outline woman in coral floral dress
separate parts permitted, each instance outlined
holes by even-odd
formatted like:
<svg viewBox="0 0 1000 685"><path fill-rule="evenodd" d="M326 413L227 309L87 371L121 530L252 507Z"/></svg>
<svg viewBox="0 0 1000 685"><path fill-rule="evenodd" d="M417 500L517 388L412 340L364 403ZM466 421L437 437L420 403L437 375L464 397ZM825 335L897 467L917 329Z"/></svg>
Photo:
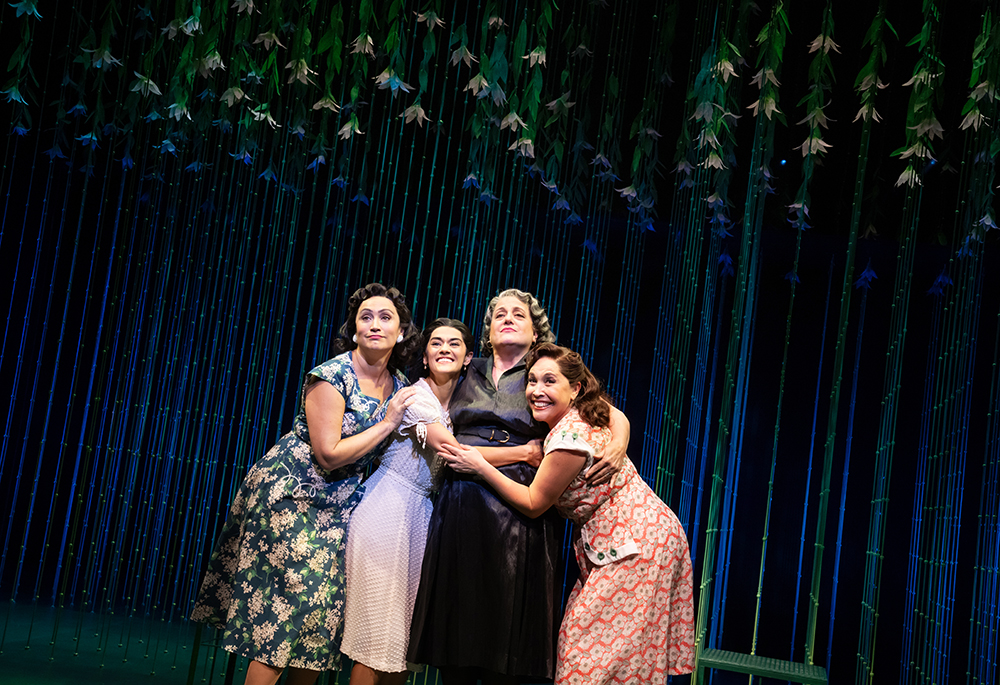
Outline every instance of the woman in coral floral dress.
<svg viewBox="0 0 1000 685"><path fill-rule="evenodd" d="M574 547L581 574L570 596L560 629L557 652L556 683L596 685L606 683L665 683L668 676L692 672L694 663L692 568L686 536L675 515L642 480L629 459L609 484L588 487L582 475L609 443L609 408L597 381L576 353L552 344L542 344L529 353L526 396L535 418L551 427L544 445L545 456L536 477L528 487L512 481L495 469L471 447L449 448L444 457L455 470L478 474L515 507L529 516L538 516L553 505L575 524Z"/></svg>

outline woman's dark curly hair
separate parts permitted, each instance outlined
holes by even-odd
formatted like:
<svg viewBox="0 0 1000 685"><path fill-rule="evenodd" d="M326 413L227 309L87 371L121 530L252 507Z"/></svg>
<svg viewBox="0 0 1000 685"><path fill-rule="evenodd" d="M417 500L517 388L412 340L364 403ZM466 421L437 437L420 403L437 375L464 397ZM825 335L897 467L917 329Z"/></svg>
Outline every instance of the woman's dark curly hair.
<svg viewBox="0 0 1000 685"><path fill-rule="evenodd" d="M556 338L553 332L546 312L537 298L530 293L512 288L501 292L490 300L484 316L484 327L480 338L481 355L488 358L494 354L490 338L491 324L496 305L501 298L510 296L515 297L528 307L533 329L537 336L535 344L550 342L555 342Z"/></svg>
<svg viewBox="0 0 1000 685"><path fill-rule="evenodd" d="M580 391L572 404L578 411L585 422L595 427L602 428L610 426L610 398L603 390L599 381L587 367L578 353L552 343L542 343L530 350L527 356L526 367L528 373L540 358L550 358L556 362L561 372L567 379L571 386L580 382Z"/></svg>
<svg viewBox="0 0 1000 685"><path fill-rule="evenodd" d="M422 365L421 355L425 352L430 341L431 336L436 329L444 327L450 327L459 331L466 346L466 353L473 352L474 341L472 332L463 322L453 319L442 317L434 320L424 328L421 338L421 343L420 354L416 356L414 363L420 367L415 373L411 373L410 378L428 376L428 369Z"/></svg>
<svg viewBox="0 0 1000 685"><path fill-rule="evenodd" d="M339 336L334 342L333 346L336 354L356 349L358 344L352 340L357 331L356 318L362 302L374 297L385 297L393 303L400 320L400 331L404 339L394 345L389 361L389 366L395 370L405 371L419 350L421 338L419 329L412 323L412 316L404 297L395 287L387 287L379 283L371 283L355 291L349 298L347 318L339 330Z"/></svg>

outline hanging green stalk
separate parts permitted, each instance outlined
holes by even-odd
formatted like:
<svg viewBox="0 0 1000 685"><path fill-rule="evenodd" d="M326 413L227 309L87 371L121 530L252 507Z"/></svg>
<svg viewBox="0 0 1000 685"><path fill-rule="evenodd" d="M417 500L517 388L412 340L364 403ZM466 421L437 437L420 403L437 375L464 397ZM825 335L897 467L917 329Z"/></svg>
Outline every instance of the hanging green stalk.
<svg viewBox="0 0 1000 685"><path fill-rule="evenodd" d="M333 86L335 77L339 74L343 63L343 58L342 54L344 34L343 7L339 4L335 4L331 8L325 24L325 28L317 45L316 56L326 55L326 67L323 73L324 97L332 100ZM318 102L312 106L317 109Z"/></svg>
<svg viewBox="0 0 1000 685"><path fill-rule="evenodd" d="M437 50L437 41L435 29L445 26L444 22L440 17L440 1L432 3L432 7L417 15L417 23L426 23L427 32L422 43L423 54L419 67L417 93L414 102L399 115L407 123L416 122L421 128L428 119L427 114L421 104L421 98L428 88L429 80L429 65Z"/></svg>
<svg viewBox="0 0 1000 685"><path fill-rule="evenodd" d="M335 78L339 75L343 62L343 40L344 32L343 7L336 3L320 21L321 34L316 49L315 56L323 66L321 70L322 82L320 98L311 104L311 110L320 112L320 119L315 134L315 141L310 150L313 157L307 168L316 171L318 166L327 164L329 136L328 129L332 115L340 111L340 106L333 94Z"/></svg>
<svg viewBox="0 0 1000 685"><path fill-rule="evenodd" d="M564 54L571 56L560 75L559 98L549 102L547 107L550 111L549 121L558 121L553 138L566 148L556 177L546 172L545 180L556 196L552 207L563 212L563 224L582 225L588 202L588 187L593 179L592 156L594 138L591 123L595 111L601 111L595 105L592 85L597 60L579 57L579 46L590 42L590 33L603 8L588 7L583 10L587 15L584 21L573 21L571 28L564 33L561 48ZM528 63L547 53L547 48L540 55L535 50L521 58ZM571 108L566 105L570 96L576 101ZM615 67L609 64L609 71L616 71ZM551 131L547 122L543 130Z"/></svg>
<svg viewBox="0 0 1000 685"><path fill-rule="evenodd" d="M844 356L852 290L855 251L859 232L869 145L872 124L882 120L874 106L877 92L887 86L879 79L887 60L886 42L887 31L895 35L895 31L885 16L885 0L881 0L879 7L866 35L864 44L870 47L868 58L855 80L855 89L859 94L861 106L853 121L862 120L862 130L854 192L844 280L842 285L840 316L835 351L825 444L825 459L832 458L835 443ZM870 679L872 673L877 612L877 588L873 579L876 569L876 557L870 553L867 558L859 633L859 642L855 678L858 684ZM814 622L810 620L807 644L814 644ZM816 612L811 607L810 615Z"/></svg>
<svg viewBox="0 0 1000 685"><path fill-rule="evenodd" d="M869 144L872 123L882 121L875 108L875 99L878 91L886 87L879 77L887 59L886 44L887 30L895 36L895 31L885 16L885 0L882 1L865 38L865 44L871 47L868 59L855 80L855 88L860 97L861 105L854 121L862 120L861 146L858 157L858 172L856 177L844 283L842 288L840 320L832 374L833 384L829 406L825 451L827 455L832 455L834 448L842 378L843 360L850 305L855 251L859 229ZM866 559L865 580L863 591L857 662L855 666L855 683L870 682L873 675L874 649L877 624L877 578L880 571L880 563L876 554L869 553ZM814 640L814 628L808 628L810 637ZM869 551L874 542L869 538Z"/></svg>
<svg viewBox="0 0 1000 685"><path fill-rule="evenodd" d="M752 174L760 173L763 178L761 182L766 189L770 189L769 182L771 177L769 166L773 150L772 140L775 121L786 123L784 115L779 108L779 90L780 84L778 80L783 50L789 29L788 20L782 2L779 0L773 10L771 19L760 32L756 40L760 49L757 62L758 70L751 82L759 88L758 99L746 108L752 110L755 117L762 113L766 116L764 143L760 165L751 169Z"/></svg>
<svg viewBox="0 0 1000 685"><path fill-rule="evenodd" d="M797 285L799 281L798 271L803 232L809 227L807 223L810 201L809 188L817 158L821 158L830 146L822 140L822 132L828 125L824 111L827 94L832 88L834 77L829 51L840 51L833 39L834 25L831 4L828 0L822 16L820 34L808 45L809 53L814 54L808 73L808 93L797 103L806 107L806 117L797 123L808 126L808 137L799 147L803 157L800 185L794 202L788 208L791 215L789 221L796 230L795 254L792 269L786 277L790 283L790 294L786 320L772 449L761 558L756 596L756 604L751 653L756 653L770 523L783 403L791 336L791 331Z"/></svg>
<svg viewBox="0 0 1000 685"><path fill-rule="evenodd" d="M373 0L361 0L358 7L358 16L360 33L350 45L351 62L350 73L349 104L342 109L342 114L348 114L346 122L338 129L338 137L347 141L357 134L362 134L358 113L363 93L368 89L368 70L369 58L375 59L374 40L370 32L374 27L374 17ZM347 153L345 149L344 156L338 163L342 176L347 173Z"/></svg>
<svg viewBox="0 0 1000 685"><path fill-rule="evenodd" d="M839 53L839 47L833 40L834 25L831 5L828 3L824 11L821 32L809 45L809 53L816 53L809 67L809 93L800 100L799 105L805 105L806 117L797 123L808 126L808 134L805 140L799 147L803 156L802 178L794 203L788 207L793 216L789 219L794 227L801 229L809 228L807 222L810 202L809 187L817 158L821 158L831 146L823 140L823 130L828 127L828 120L823 110L827 103L827 93L832 89L834 78L829 52L832 50Z"/></svg>
<svg viewBox="0 0 1000 685"><path fill-rule="evenodd" d="M654 34L657 38L656 49L651 57L649 82L643 104L630 129L630 138L636 141L631 164L630 174L631 182L629 186L635 193L628 196L629 209L636 215L636 221L641 231L652 230L652 223L657 214L655 209L657 201L656 179L661 162L658 153L658 141L662 136L659 130L660 105L664 101L667 87L670 83L669 66L670 49L673 41L677 7L673 4L664 10L663 30L654 29Z"/></svg>
<svg viewBox="0 0 1000 685"><path fill-rule="evenodd" d="M741 59L740 50L726 35L717 35L705 52L687 103L692 112L685 124L675 159L679 186L692 188L690 210L685 219L684 257L675 312L675 320L657 463L657 471L654 488L663 496L672 491L674 474L671 455L677 455L688 383L687 378L697 293L717 266L710 261L703 272L701 255L705 243L703 202L708 204L708 227L715 236L727 235L731 224L728 191L735 161L735 127L740 115L734 114L738 80L735 65ZM702 316L711 320L709 289L703 289Z"/></svg>
<svg viewBox="0 0 1000 685"><path fill-rule="evenodd" d="M765 195L770 190L768 165L772 154L773 128L776 120L784 121L778 106L778 78L788 25L782 1L778 0L773 7L769 20L759 34L756 41L760 49L757 64L759 70L752 81L760 88L758 100L750 106L757 120L744 215L740 252L723 385L708 516L705 531L705 553L699 590L696 641L699 651L705 648L710 604L722 601L721 587L717 587L714 577L717 547L724 548L717 539L721 531L724 537L729 533L720 529L720 518L732 514L723 510L728 499L723 491L730 451L738 437L732 430L742 422L743 399L749 368L747 353L749 331L756 303L760 233ZM713 626L713 632L720 630L722 626Z"/></svg>
<svg viewBox="0 0 1000 685"><path fill-rule="evenodd" d="M942 138L943 129L936 116L934 109L940 101L942 92L939 88L944 76L944 66L937 54L936 43L940 13L933 0L924 0L924 22L921 32L908 43L907 47L917 45L920 53L911 78L903 86L912 86L907 115L905 145L891 154L907 161L906 166L896 182L897 186L904 185L912 189L922 183L920 171L928 162L933 161L933 140Z"/></svg>
<svg viewBox="0 0 1000 685"><path fill-rule="evenodd" d="M1000 135L995 124L998 111L996 91L1000 70L1000 23L988 9L984 12L981 31L974 45L969 83L970 95L962 111L964 118L961 127L966 133L966 160L971 159L971 170L967 171L968 186L964 193L960 192L960 205L956 215L958 225L955 237L959 247L953 258L966 268L971 262L980 277L963 305L974 305L978 320L978 305L982 288L981 274L985 266L981 244L988 229L997 228L993 211L996 161L1000 148ZM969 621L969 644L965 669L974 682L989 682L994 661L997 618L995 609L991 608L990 587L996 587L997 567L989 558L995 558L997 546L996 506L992 514L985 492L993 486L995 504L996 454L990 435L995 429L995 421L990 420L982 459L981 474L982 479L976 540L976 554ZM994 381L991 385L989 411L993 412L996 405L996 348L994 348ZM963 342L977 340L974 328Z"/></svg>
<svg viewBox="0 0 1000 685"><path fill-rule="evenodd" d="M544 0L534 22L535 46L527 53L527 40L528 28L527 21L522 21L515 38L512 69L513 78L517 80L523 67L526 63L529 75L523 90L519 95L512 97L510 111L501 122L501 129L510 128L512 132L518 134L513 144L507 148L526 158L534 158L535 143L542 124L540 120L544 82L543 69L547 64L548 37L553 25L553 6L550 0Z"/></svg>
<svg viewBox="0 0 1000 685"><path fill-rule="evenodd" d="M469 158L470 170L465 187L479 191L479 200L488 206L500 198L495 176L498 154L496 149L499 145L499 128L493 124L494 119L499 120L506 105L507 97L504 89L507 85L509 73L509 62L506 52L508 44L506 25L497 12L495 2L489 2L486 7L481 26L479 72L471 78L463 90L468 91L476 98L475 109L469 122L472 137ZM496 33L491 42L490 33Z"/></svg>
<svg viewBox="0 0 1000 685"><path fill-rule="evenodd" d="M847 343L847 328L849 321L854 275L854 258L861 221L861 211L868 161L868 150L872 124L880 120L875 108L875 95L885 86L879 78L880 71L884 68L887 56L885 47L886 29L896 34L885 16L885 0L881 1L865 37L864 45L870 46L868 59L853 83L861 101L861 107L853 121L861 120L861 142L858 154L858 165L854 183L854 196L851 209L851 222L847 238L847 255L844 266L844 277L840 293L840 316L834 353L829 408L824 446L824 481L827 485L821 487L821 495L829 489L829 476L825 465L832 462L835 444L841 385L843 381L844 354ZM816 626L818 618L818 602L811 600L806 631L806 663L814 663ZM814 559L814 584L810 590L812 597L819 597L819 581ZM832 641L833 621L831 614L830 631ZM798 619L798 600L796 596L796 622ZM822 500L821 507L826 507L826 501ZM827 670L832 666L827 659Z"/></svg>
<svg viewBox="0 0 1000 685"><path fill-rule="evenodd" d="M993 212L996 162L1000 149L1000 136L997 128L1000 109L998 86L1000 82L1000 18L995 18L988 9L984 14L982 30L975 43L972 57L973 65L969 82L970 94L962 111L963 119L960 128L967 131L971 128L980 140L973 162L979 180L972 189L973 221L969 227L968 239L981 241L988 230L997 228L996 217Z"/></svg>
<svg viewBox="0 0 1000 685"><path fill-rule="evenodd" d="M384 18L388 26L386 38L382 48L389 57L389 66L374 78L378 89L389 89L394 99L400 91L410 93L414 88L403 80L406 68L404 56L406 49L406 42L403 30L402 4L400 0L391 0Z"/></svg>
<svg viewBox="0 0 1000 685"><path fill-rule="evenodd" d="M925 0L923 7L924 24L921 31L908 45L918 45L920 52L911 78L905 85L912 86L906 129L906 145L893 153L906 161L906 167L895 183L906 187L899 253L896 269L882 400L881 421L875 456L875 476L869 525L868 556L862 627L859 643L859 663L855 682L871 681L873 674L873 656L877 627L882 565L887 526L889 493L900 394L902 387L902 358L905 347L916 233L919 225L922 188L919 169L932 159L932 140L941 137L943 130L934 113L934 105L939 98L939 87L945 68L938 55L937 43L940 12L933 0ZM821 512L826 503L821 490ZM816 558L821 560L822 554L818 549Z"/></svg>
<svg viewBox="0 0 1000 685"><path fill-rule="evenodd" d="M43 18L37 8L37 0L22 0L20 3L10 5L16 9L16 18L20 26L20 40L10 57L7 69L9 76L0 93L6 96L7 102L15 103L16 117L15 129L21 136L31 128L31 118L28 105L35 99L27 78L37 81L29 62L33 43L33 29L34 21Z"/></svg>

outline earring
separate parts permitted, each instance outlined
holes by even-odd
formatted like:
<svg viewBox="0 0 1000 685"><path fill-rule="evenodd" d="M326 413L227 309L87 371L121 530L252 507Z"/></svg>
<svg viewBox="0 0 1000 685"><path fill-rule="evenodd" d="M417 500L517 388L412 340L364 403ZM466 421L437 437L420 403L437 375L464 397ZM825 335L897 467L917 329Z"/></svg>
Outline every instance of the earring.
<svg viewBox="0 0 1000 685"><path fill-rule="evenodd" d="M399 334L396 340L397 343L401 343L403 341L404 337L402 334Z"/></svg>
<svg viewBox="0 0 1000 685"><path fill-rule="evenodd" d="M357 342L357 334L353 335L352 340L356 345Z"/></svg>

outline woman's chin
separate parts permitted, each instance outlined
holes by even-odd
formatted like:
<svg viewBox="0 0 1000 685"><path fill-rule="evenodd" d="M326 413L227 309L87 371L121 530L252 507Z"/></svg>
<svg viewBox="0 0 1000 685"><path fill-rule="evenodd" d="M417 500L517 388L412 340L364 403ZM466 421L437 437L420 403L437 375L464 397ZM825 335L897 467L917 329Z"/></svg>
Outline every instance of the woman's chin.
<svg viewBox="0 0 1000 685"><path fill-rule="evenodd" d="M432 369L428 375L433 382L438 385L442 385L456 379L461 375L462 368L460 365L453 368L447 369Z"/></svg>
<svg viewBox="0 0 1000 685"><path fill-rule="evenodd" d="M532 415L535 420L546 425L551 429L562 417L562 415L558 416L554 416L554 411L550 408L539 410L532 408Z"/></svg>

